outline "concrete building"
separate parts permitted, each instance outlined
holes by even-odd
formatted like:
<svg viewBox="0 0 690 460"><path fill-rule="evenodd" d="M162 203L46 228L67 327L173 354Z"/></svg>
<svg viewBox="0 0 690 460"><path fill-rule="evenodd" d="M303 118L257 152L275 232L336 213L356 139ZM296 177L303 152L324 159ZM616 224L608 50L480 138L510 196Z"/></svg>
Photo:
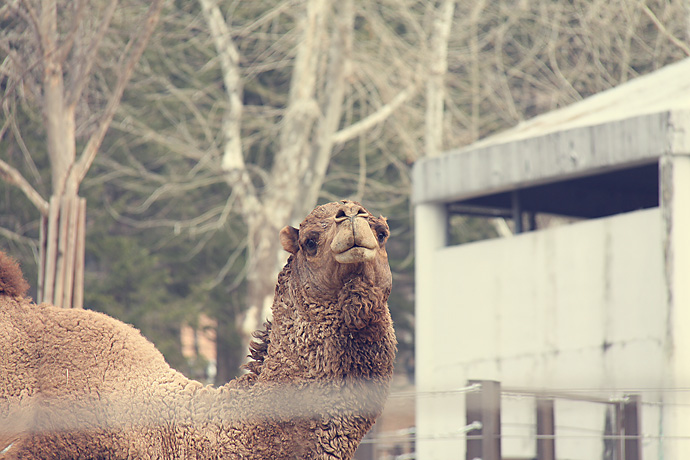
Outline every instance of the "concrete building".
<svg viewBox="0 0 690 460"><path fill-rule="evenodd" d="M567 107L542 115L470 146L415 163L413 174L416 238L416 306L417 458L424 460L465 458L466 427L465 398L460 390L471 380L495 380L508 392L501 399L503 458L536 458L534 401L515 389L582 395L603 401L639 393L643 459L679 460L690 457L690 58ZM603 436L609 421L605 404L556 398L554 411L556 430L556 459L615 458ZM529 230L532 215L540 213L576 217L577 222L459 246L448 246L448 219L454 213L512 217Z"/></svg>

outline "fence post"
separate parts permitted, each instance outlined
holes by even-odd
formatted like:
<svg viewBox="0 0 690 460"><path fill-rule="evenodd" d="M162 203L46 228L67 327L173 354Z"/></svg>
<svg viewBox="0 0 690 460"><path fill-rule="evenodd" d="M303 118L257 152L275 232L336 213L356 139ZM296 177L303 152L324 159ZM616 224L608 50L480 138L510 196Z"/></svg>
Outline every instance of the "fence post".
<svg viewBox="0 0 690 460"><path fill-rule="evenodd" d="M623 445L624 449L623 459L627 460L642 460L642 453L640 431L640 411L641 401L639 395L628 395L627 400L623 403L622 412L622 421L623 433L625 437Z"/></svg>
<svg viewBox="0 0 690 460"><path fill-rule="evenodd" d="M371 429L365 435L355 452L354 458L358 460L374 460L376 457L376 440L378 428L375 422Z"/></svg>
<svg viewBox="0 0 690 460"><path fill-rule="evenodd" d="M466 435L466 460L473 460L477 459L486 460L501 460L501 442L500 401L501 391L499 382L484 380L470 380L468 385L480 384L480 390L466 393L466 423L481 422L482 426L480 430L474 430Z"/></svg>
<svg viewBox="0 0 690 460"><path fill-rule="evenodd" d="M536 402L537 455L537 460L555 460L555 427L554 400L545 398L537 397Z"/></svg>

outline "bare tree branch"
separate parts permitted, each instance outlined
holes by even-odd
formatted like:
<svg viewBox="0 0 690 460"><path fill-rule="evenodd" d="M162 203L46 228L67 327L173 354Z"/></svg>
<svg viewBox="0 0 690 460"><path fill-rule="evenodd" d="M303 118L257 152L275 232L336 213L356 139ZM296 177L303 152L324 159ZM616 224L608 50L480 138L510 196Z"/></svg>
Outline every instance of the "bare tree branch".
<svg viewBox="0 0 690 460"><path fill-rule="evenodd" d="M10 127L15 140L23 154L25 161L29 168L34 180L39 184L41 183L41 177L29 150L24 141L21 131L17 125L15 116L13 111L10 110L6 102L2 104L3 110L6 117L6 123L0 133L0 139L2 139L6 125Z"/></svg>
<svg viewBox="0 0 690 460"><path fill-rule="evenodd" d="M223 129L225 140L224 152L222 157L221 166L224 171L244 170L245 166L242 148L240 128L243 107L242 100L242 88L239 69L239 55L233 43L231 34L215 0L200 0L201 6L218 54L229 105L224 115Z"/></svg>
<svg viewBox="0 0 690 460"><path fill-rule="evenodd" d="M0 236L6 239L18 242L19 243L31 246L35 250L37 247L37 243L34 239L26 237L8 229L0 226Z"/></svg>
<svg viewBox="0 0 690 460"><path fill-rule="evenodd" d="M0 159L0 176L7 182L18 187L36 207L42 215L47 216L49 207L48 203L31 185L21 174L20 172L4 161Z"/></svg>
<svg viewBox="0 0 690 460"><path fill-rule="evenodd" d="M85 11L85 0L77 0L75 7L76 12L72 20L72 27L63 40L58 49L54 51L57 61L64 62L67 58L74 44L79 28L79 26L83 18Z"/></svg>
<svg viewBox="0 0 690 460"><path fill-rule="evenodd" d="M81 97L84 88L89 79L93 66L96 61L96 55L104 37L109 27L114 13L118 4L118 0L112 0L107 3L106 11L102 19L97 32L89 41L88 49L82 58L77 60L75 66L70 73L71 80L66 89L66 104L73 107ZM78 11L83 12L83 1ZM75 19L76 25L80 19ZM76 35L76 29L73 34Z"/></svg>
<svg viewBox="0 0 690 460"><path fill-rule="evenodd" d="M334 18L335 26L330 39L331 45L328 51L328 66L321 80L325 80L320 111L322 115L317 121L316 132L311 146L312 153L309 165L305 172L304 181L307 185L306 190L299 201L301 205L295 206L291 220L298 221L317 204L319 193L322 187L333 150L333 135L337 131L342 115L346 83L350 78L352 70L352 60L354 25L354 6L352 0L341 0L335 7Z"/></svg>
<svg viewBox="0 0 690 460"><path fill-rule="evenodd" d="M646 4L641 3L642 10L664 36L666 36L670 41L684 52L688 56L690 56L690 47L685 43L679 39L669 32L665 25L661 22L651 9Z"/></svg>
<svg viewBox="0 0 690 460"><path fill-rule="evenodd" d="M32 26L34 33L36 37L36 41L44 55L51 51L45 46L46 44L44 35L40 26L40 19L33 6L29 0L20 0L26 9L26 13L20 8L16 8L15 12L21 15L21 16L28 17L28 23Z"/></svg>
<svg viewBox="0 0 690 460"><path fill-rule="evenodd" d="M77 182L81 182L88 171L95 157L112 120L123 94L125 88L131 77L134 67L141 56L159 19L164 0L154 0L149 9L143 25L136 36L131 39L127 46L133 48L125 60L112 93L104 111L98 123L98 127L89 139L80 157L70 175L76 178Z"/></svg>
<svg viewBox="0 0 690 460"><path fill-rule="evenodd" d="M377 111L372 113L365 118L339 131L334 134L332 140L334 144L342 144L361 135L371 129L375 126L383 122L392 115L395 110L410 99L417 93L419 86L419 82L413 82L399 93L388 103L380 107Z"/></svg>

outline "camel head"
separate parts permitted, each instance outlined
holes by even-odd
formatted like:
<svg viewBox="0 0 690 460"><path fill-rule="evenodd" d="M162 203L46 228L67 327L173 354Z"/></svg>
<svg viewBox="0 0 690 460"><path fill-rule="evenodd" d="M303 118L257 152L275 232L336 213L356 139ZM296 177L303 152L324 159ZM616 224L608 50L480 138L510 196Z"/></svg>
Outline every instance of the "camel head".
<svg viewBox="0 0 690 460"><path fill-rule="evenodd" d="M321 304L343 296L351 285L366 285L379 292L384 304L390 291L392 280L386 249L386 242L390 232L385 218L374 216L358 202L343 200L319 206L312 211L300 225L299 230L289 226L281 230L280 237L283 248L291 254L293 270L308 296Z"/></svg>

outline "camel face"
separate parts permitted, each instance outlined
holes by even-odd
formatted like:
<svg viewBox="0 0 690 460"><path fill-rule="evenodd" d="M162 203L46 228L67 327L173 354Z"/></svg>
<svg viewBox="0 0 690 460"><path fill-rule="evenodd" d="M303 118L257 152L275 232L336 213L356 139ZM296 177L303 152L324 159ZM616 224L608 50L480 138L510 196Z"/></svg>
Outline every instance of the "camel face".
<svg viewBox="0 0 690 460"><path fill-rule="evenodd" d="M370 225L368 219L372 215L356 203L349 202L342 204L336 213L334 220L336 225L336 233L330 245L330 249L338 263L359 263L371 260L375 257L379 246L379 238L383 244L388 234L387 228L374 229Z"/></svg>
<svg viewBox="0 0 690 460"><path fill-rule="evenodd" d="M384 288L390 288L391 276L385 247L390 231L385 219L381 217L375 217L358 202L343 200L316 207L301 224L299 230L292 227L285 227L281 232L281 241L285 249L293 255L303 281L308 278L307 285L318 291L340 290L347 278L354 275L367 277L374 285Z"/></svg>

